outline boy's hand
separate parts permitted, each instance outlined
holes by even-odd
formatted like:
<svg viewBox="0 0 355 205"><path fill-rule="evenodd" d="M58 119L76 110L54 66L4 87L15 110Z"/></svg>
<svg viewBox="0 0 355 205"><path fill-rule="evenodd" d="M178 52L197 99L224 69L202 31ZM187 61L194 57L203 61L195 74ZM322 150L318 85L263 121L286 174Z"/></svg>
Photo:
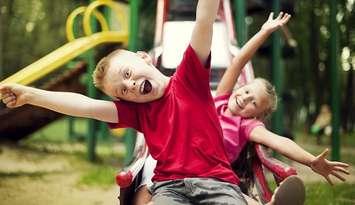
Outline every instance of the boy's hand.
<svg viewBox="0 0 355 205"><path fill-rule="evenodd" d="M25 86L14 84L6 84L4 85L0 85L0 99L7 107L12 108L18 107L23 105L27 103L28 99L28 96L25 91Z"/></svg>
<svg viewBox="0 0 355 205"><path fill-rule="evenodd" d="M287 13L280 12L277 18L275 19L273 19L274 14L275 13L271 12L268 19L263 25L261 29L261 30L269 32L272 32L276 30L284 25L288 22L291 17L292 16Z"/></svg>
<svg viewBox="0 0 355 205"><path fill-rule="evenodd" d="M329 151L330 150L326 149L311 162L310 166L313 171L321 175L327 180L329 184L333 185L333 183L330 179L329 175L333 175L334 176L342 181L345 181L345 177L340 174L345 174L349 175L349 171L346 169L350 166L348 164L340 162L328 161L326 157Z"/></svg>

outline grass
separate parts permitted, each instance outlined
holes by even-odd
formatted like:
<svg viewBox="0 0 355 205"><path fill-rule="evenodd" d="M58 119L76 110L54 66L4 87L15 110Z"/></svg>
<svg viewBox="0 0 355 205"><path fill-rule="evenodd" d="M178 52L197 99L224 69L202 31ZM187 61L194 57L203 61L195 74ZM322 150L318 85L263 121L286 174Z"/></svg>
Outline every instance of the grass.
<svg viewBox="0 0 355 205"><path fill-rule="evenodd" d="M106 187L110 186L115 183L114 180L115 173L117 172L117 169L111 166L104 165L106 166L96 166L88 171L88 172L82 175L80 180L79 181L79 185L97 186L101 186Z"/></svg>
<svg viewBox="0 0 355 205"><path fill-rule="evenodd" d="M325 205L351 205L355 204L355 189L353 188L355 184L340 184L336 185L336 187L329 186L328 184L320 183L316 183L314 184L306 184L306 205L316 205L320 204Z"/></svg>
<svg viewBox="0 0 355 205"><path fill-rule="evenodd" d="M87 146L85 137L87 128L87 121L83 119L75 120L74 128L76 137L69 137L69 124L67 118L64 118L48 125L21 142L21 146L23 147L41 152L53 154L54 153L65 155L71 155L68 159L70 163L74 163L77 170L85 170L81 175L77 185L98 186L108 186L114 184L114 177L116 172L122 165L125 153L122 144L116 142L121 140L110 136L105 139L99 138L96 148L96 152L97 158L95 162L88 165L87 163L81 163L78 161L87 161Z"/></svg>

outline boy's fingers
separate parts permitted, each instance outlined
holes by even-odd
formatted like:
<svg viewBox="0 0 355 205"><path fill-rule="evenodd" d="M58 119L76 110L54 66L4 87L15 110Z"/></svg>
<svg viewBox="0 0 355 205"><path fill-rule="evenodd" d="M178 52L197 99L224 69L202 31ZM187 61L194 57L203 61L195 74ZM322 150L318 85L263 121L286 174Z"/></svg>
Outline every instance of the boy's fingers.
<svg viewBox="0 0 355 205"><path fill-rule="evenodd" d="M5 104L7 104L12 101L15 101L15 97L14 96L10 96L5 98L2 100Z"/></svg>
<svg viewBox="0 0 355 205"><path fill-rule="evenodd" d="M1 99L4 99L10 97L12 95L9 93L4 93L3 95L2 93Z"/></svg>
<svg viewBox="0 0 355 205"><path fill-rule="evenodd" d="M7 104L8 109L9 108L15 108L16 106L16 101L13 101Z"/></svg>
<svg viewBox="0 0 355 205"><path fill-rule="evenodd" d="M10 87L3 85L1 86L0 87L0 94L3 94L7 92L11 92L11 91Z"/></svg>

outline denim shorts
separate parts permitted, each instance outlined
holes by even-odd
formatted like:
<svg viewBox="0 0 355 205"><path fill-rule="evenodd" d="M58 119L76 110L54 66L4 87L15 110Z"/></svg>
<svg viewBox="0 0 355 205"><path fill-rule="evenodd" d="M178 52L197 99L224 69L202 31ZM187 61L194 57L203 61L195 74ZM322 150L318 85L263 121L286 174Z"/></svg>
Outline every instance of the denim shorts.
<svg viewBox="0 0 355 205"><path fill-rule="evenodd" d="M242 193L237 185L225 182L219 181L215 179L209 178L185 178L185 179L162 181L164 182L155 182L149 189L153 196L153 205L166 205L189 204L194 205L198 204L219 205L247 205L247 202L243 196Z"/></svg>

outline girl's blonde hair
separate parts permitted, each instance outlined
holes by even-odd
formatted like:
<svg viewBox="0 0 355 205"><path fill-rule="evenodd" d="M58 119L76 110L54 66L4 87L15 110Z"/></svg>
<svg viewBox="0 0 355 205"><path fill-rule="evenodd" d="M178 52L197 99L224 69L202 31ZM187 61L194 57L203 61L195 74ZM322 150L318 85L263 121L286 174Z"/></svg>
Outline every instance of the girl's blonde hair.
<svg viewBox="0 0 355 205"><path fill-rule="evenodd" d="M269 81L263 78L256 78L253 80L262 83L264 86L266 95L268 100L268 104L265 110L259 118L264 119L268 118L277 108L277 103L278 99L275 88Z"/></svg>

